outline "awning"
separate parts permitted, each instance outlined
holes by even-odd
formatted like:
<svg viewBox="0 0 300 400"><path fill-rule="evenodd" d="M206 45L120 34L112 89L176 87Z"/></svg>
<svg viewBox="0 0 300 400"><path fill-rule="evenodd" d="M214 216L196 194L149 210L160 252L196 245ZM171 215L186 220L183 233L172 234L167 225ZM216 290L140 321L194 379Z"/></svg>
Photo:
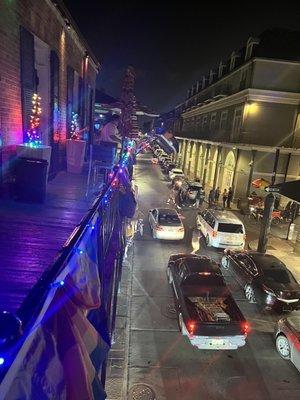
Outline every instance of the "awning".
<svg viewBox="0 0 300 400"><path fill-rule="evenodd" d="M252 186L255 188L264 190L266 187L270 186L270 182L269 182L262 178L258 178L260 179L254 179L256 180L252 181Z"/></svg>
<svg viewBox="0 0 300 400"><path fill-rule="evenodd" d="M272 192L275 191L279 194L280 194L290 199L299 203L300 203L300 180L296 180L294 181L293 181L277 184L270 187L268 191ZM277 192L276 189L280 189Z"/></svg>

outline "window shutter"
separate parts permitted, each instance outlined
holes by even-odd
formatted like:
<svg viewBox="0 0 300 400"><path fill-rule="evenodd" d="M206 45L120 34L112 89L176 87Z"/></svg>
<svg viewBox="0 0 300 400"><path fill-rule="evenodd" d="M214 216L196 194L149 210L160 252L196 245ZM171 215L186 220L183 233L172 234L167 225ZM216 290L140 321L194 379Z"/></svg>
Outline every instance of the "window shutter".
<svg viewBox="0 0 300 400"><path fill-rule="evenodd" d="M49 175L50 180L55 176L59 169L59 128L60 124L59 105L59 59L57 53L53 50L51 50L50 57L50 131L49 129L50 135L49 142L52 147L51 160Z"/></svg>
<svg viewBox="0 0 300 400"><path fill-rule="evenodd" d="M21 78L21 85L22 107L23 129L23 137L25 142L27 139L27 129L29 128L30 118L32 111L32 96L36 90L36 75L35 66L34 43L34 36L27 30L23 27L20 27L20 44Z"/></svg>
<svg viewBox="0 0 300 400"><path fill-rule="evenodd" d="M76 111L74 109L73 95L74 83L74 69L68 65L67 70L67 136L69 139L70 135L71 125L72 115L72 111Z"/></svg>
<svg viewBox="0 0 300 400"><path fill-rule="evenodd" d="M83 116L84 110L84 91L83 80L81 76L79 76L79 98L78 111L80 122L82 125L84 122L84 114Z"/></svg>

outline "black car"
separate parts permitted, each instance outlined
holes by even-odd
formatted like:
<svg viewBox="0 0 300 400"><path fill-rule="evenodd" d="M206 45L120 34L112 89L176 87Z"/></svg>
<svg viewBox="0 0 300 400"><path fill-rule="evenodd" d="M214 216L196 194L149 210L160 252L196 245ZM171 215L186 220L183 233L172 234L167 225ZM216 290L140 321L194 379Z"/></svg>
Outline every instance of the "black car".
<svg viewBox="0 0 300 400"><path fill-rule="evenodd" d="M244 289L245 295L249 302L256 303L267 310L273 310L279 312L298 309L300 308L300 286L288 268L278 259L273 255L256 252L237 252L225 250L221 263L224 268L229 270L238 282Z"/></svg>
<svg viewBox="0 0 300 400"><path fill-rule="evenodd" d="M167 274L168 280L173 289L176 311L177 311L179 328L182 334L188 337L191 343L200 349L223 350L229 350L244 346L249 326L227 287L218 264L208 257L190 254L177 254L170 257L167 269Z"/></svg>

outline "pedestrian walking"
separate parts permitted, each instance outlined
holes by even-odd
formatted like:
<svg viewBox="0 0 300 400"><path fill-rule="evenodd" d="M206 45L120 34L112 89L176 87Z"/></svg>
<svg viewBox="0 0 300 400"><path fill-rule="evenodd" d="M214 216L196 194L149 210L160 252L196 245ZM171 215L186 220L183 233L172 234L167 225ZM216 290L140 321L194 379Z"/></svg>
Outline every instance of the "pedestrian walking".
<svg viewBox="0 0 300 400"><path fill-rule="evenodd" d="M219 201L220 193L220 189L218 186L217 189L215 191L215 202L218 203Z"/></svg>
<svg viewBox="0 0 300 400"><path fill-rule="evenodd" d="M227 207L230 208L232 207L230 207L233 197L233 192L232 187L229 187L227 198Z"/></svg>
<svg viewBox="0 0 300 400"><path fill-rule="evenodd" d="M211 189L209 193L208 201L209 203L209 208L213 206L215 201L215 190L213 189Z"/></svg>
<svg viewBox="0 0 300 400"><path fill-rule="evenodd" d="M227 189L224 189L223 194L222 192L223 207L224 209L226 206L226 204L228 196Z"/></svg>

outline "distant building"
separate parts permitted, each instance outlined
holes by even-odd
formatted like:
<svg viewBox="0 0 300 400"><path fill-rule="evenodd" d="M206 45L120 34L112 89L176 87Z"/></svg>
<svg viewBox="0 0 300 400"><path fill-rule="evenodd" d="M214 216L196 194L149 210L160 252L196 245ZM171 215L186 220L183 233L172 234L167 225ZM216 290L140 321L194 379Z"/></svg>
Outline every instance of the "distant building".
<svg viewBox="0 0 300 400"><path fill-rule="evenodd" d="M299 178L300 132L299 110L300 98L300 33L277 29L266 31L256 38L250 37L244 47L238 51L233 51L228 59L213 68L188 91L186 100L174 108L174 128L178 136L182 137L181 152L185 170L190 174L199 176L207 185L225 187L234 186L236 197L245 196L251 189L251 179L255 177L263 177L272 182Z"/></svg>
<svg viewBox="0 0 300 400"><path fill-rule="evenodd" d="M69 13L61 1L39 0L41 1L0 1L0 131L4 164L8 152L13 153L15 145L19 144L26 140L26 132L29 124L32 105L31 101L33 93L37 92L41 97L42 114L41 119L41 130L43 144L52 146L52 153L50 171L54 172L63 167L65 154L65 143L69 135L72 115L72 111L78 113L81 127L87 127L85 139L90 140L89 134L93 125L93 119L95 88L95 81L99 65Z"/></svg>

